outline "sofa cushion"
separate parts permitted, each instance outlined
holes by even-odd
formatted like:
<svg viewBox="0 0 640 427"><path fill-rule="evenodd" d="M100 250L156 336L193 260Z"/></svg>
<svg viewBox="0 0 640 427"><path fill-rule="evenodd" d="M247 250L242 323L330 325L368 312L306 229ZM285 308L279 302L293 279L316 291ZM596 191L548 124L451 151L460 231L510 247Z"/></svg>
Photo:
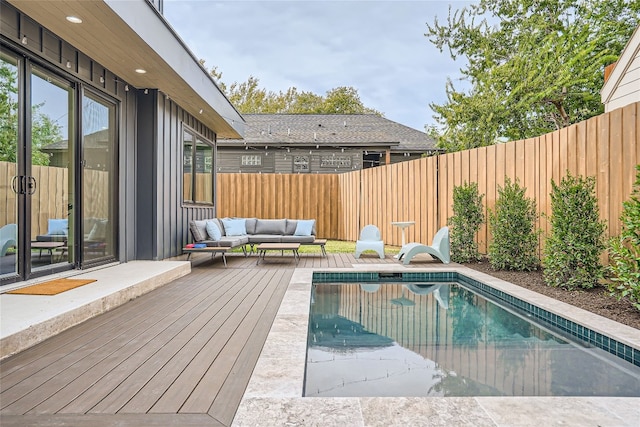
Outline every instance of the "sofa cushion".
<svg viewBox="0 0 640 427"><path fill-rule="evenodd" d="M285 234L286 224L286 219L257 219L256 225L255 234L262 234L283 235Z"/></svg>
<svg viewBox="0 0 640 427"><path fill-rule="evenodd" d="M236 247L246 245L249 241L249 237L245 235L246 236L223 236L219 241L215 242L220 247Z"/></svg>
<svg viewBox="0 0 640 427"><path fill-rule="evenodd" d="M47 234L52 235L68 235L68 219L48 219L48 229Z"/></svg>
<svg viewBox="0 0 640 427"><path fill-rule="evenodd" d="M245 220L246 232L248 235L255 234L255 229L257 221L257 218L246 218Z"/></svg>
<svg viewBox="0 0 640 427"><path fill-rule="evenodd" d="M294 233L294 236L310 236L312 235L312 231L315 223L315 220L298 220L296 229Z"/></svg>
<svg viewBox="0 0 640 427"><path fill-rule="evenodd" d="M314 235L308 236L301 236L285 235L281 237L281 243L311 243L315 240L315 236Z"/></svg>
<svg viewBox="0 0 640 427"><path fill-rule="evenodd" d="M92 241L105 241L106 239L108 220L98 220L94 225L92 229L87 236L87 240Z"/></svg>
<svg viewBox="0 0 640 427"><path fill-rule="evenodd" d="M206 222L206 229L209 239L212 240L217 241L221 239L222 235L221 231L219 227L215 221L211 220Z"/></svg>
<svg viewBox="0 0 640 427"><path fill-rule="evenodd" d="M239 219L224 218L221 220L225 229L225 235L230 236L242 236L247 234L246 226L246 222L245 218Z"/></svg>
<svg viewBox="0 0 640 427"><path fill-rule="evenodd" d="M190 230L192 235L195 242L199 242L201 241L208 240L208 235L206 231L206 224L207 220L191 220L189 223Z"/></svg>
<svg viewBox="0 0 640 427"><path fill-rule="evenodd" d="M283 236L275 234L257 234L253 235L248 235L249 243L255 244L266 243L280 243Z"/></svg>

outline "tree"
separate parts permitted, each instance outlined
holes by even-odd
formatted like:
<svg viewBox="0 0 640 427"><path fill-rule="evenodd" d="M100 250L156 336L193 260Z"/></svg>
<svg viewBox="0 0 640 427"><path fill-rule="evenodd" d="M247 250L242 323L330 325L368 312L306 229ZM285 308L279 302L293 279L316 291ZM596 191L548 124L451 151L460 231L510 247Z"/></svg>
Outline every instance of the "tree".
<svg viewBox="0 0 640 427"><path fill-rule="evenodd" d="M6 63L0 61L0 161L11 162L17 162L18 127L17 74L14 68ZM40 149L49 144L62 140L61 127L49 117L41 112L42 104L32 106L32 138L31 145L32 157L31 162L35 165L49 165L49 156L45 153Z"/></svg>
<svg viewBox="0 0 640 427"><path fill-rule="evenodd" d="M498 186L498 197L494 209L489 211L489 222L493 239L489 246L489 260L492 267L497 270L530 271L536 269L539 263L537 255L538 238L539 234L535 227L537 217L535 200L526 197L526 188L520 187L518 179L514 183L506 176L504 187Z"/></svg>
<svg viewBox="0 0 640 427"><path fill-rule="evenodd" d="M620 235L610 239L608 248L610 259L608 270L610 277L609 290L619 298L625 298L631 301L636 308L640 311L640 165L636 165L637 172L633 191L629 199L623 203L623 211L621 216L622 230Z"/></svg>
<svg viewBox="0 0 640 427"><path fill-rule="evenodd" d="M570 289L583 288L587 289L595 287L603 276L604 268L600 262L600 255L605 248L604 239L605 223L600 220L595 189L595 177L584 178L580 176L574 177L569 173L557 184L552 179L551 206L551 214L550 219L551 231L547 238L545 248L543 277L548 286Z"/></svg>
<svg viewBox="0 0 640 427"><path fill-rule="evenodd" d="M602 113L603 109L599 95L603 82L603 69L606 64L614 62L640 21L640 2L636 0L543 0L534 2L527 0L483 0L453 13L450 8L446 24L440 24L436 18L425 34L433 44L442 51L447 47L452 58L464 57L468 65L461 70L464 78L471 86L468 92L457 90L451 80L446 85L447 101L442 105L431 103L435 120L442 129L439 143L442 148L452 151L493 144L503 138L510 140L529 138L559 129Z"/></svg>
<svg viewBox="0 0 640 427"><path fill-rule="evenodd" d="M352 87L337 87L326 92L325 96L318 95L311 92L300 91L295 87L291 87L285 92L273 92L260 87L258 78L250 76L247 81L239 83L235 82L229 85L222 81L222 73L215 65L209 72L229 100L240 113L269 113L274 114L279 113L302 114L376 114L382 116L383 114L373 109L364 106L356 89ZM204 60L199 61L204 66Z"/></svg>
<svg viewBox="0 0 640 427"><path fill-rule="evenodd" d="M452 258L454 262L467 262L476 261L480 259L476 237L480 226L485 220L482 201L484 195L479 195L477 183L473 182L469 184L465 182L464 184L453 188L453 216L449 218L449 223L452 227L451 234L451 246Z"/></svg>

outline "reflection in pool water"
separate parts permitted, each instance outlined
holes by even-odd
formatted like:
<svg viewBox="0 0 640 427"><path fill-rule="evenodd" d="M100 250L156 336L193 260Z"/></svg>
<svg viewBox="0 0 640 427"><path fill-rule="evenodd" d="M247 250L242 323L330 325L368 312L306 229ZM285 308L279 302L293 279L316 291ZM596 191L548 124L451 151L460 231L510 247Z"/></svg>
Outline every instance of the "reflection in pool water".
<svg viewBox="0 0 640 427"><path fill-rule="evenodd" d="M322 284L314 285L309 327L305 396L609 396L640 396L640 368L598 349L571 342L457 284Z"/></svg>

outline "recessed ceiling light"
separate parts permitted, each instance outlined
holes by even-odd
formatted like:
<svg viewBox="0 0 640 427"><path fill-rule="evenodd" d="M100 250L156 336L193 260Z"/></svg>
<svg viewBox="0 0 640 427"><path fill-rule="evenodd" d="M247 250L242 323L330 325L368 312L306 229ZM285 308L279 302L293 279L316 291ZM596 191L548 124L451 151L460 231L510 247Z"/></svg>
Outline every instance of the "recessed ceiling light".
<svg viewBox="0 0 640 427"><path fill-rule="evenodd" d="M146 72L146 70L139 68L134 70L136 71L134 72L141 74L145 74Z"/></svg>
<svg viewBox="0 0 640 427"><path fill-rule="evenodd" d="M74 16L67 16L66 19L70 22L75 24L79 24L83 22L81 18Z"/></svg>

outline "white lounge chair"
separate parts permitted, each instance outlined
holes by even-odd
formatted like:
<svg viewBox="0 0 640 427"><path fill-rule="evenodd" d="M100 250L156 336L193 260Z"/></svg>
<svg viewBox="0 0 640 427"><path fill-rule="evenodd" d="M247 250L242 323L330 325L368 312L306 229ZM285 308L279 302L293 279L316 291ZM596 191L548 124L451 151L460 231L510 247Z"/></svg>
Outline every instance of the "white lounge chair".
<svg viewBox="0 0 640 427"><path fill-rule="evenodd" d="M363 251L368 250L372 250L378 253L379 257L383 260L385 258L384 249L384 243L381 237L380 230L374 225L366 225L361 231L359 240L356 241L355 254L355 258L359 258Z"/></svg>
<svg viewBox="0 0 640 427"><path fill-rule="evenodd" d="M444 226L436 234L431 245L429 246L419 243L409 243L402 247L398 255L398 260L402 260L404 257L403 264L407 265L415 255L422 253L427 253L446 264L450 263L450 244L448 227Z"/></svg>
<svg viewBox="0 0 640 427"><path fill-rule="evenodd" d="M5 256L8 249L17 245L17 226L14 222L10 224L7 224L0 228L0 256Z"/></svg>

